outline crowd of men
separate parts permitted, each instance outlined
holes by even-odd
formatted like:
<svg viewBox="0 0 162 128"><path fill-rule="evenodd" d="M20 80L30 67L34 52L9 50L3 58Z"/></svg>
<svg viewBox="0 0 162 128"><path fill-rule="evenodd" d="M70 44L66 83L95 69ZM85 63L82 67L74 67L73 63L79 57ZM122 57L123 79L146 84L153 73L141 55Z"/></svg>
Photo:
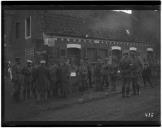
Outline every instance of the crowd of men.
<svg viewBox="0 0 162 128"><path fill-rule="evenodd" d="M119 79L122 86L122 97L129 97L131 93L130 92L131 87L132 89L133 95L140 95L140 80L144 81L143 82L145 86L147 81L152 88L153 86L151 79L151 70L150 66L146 63L142 64L136 52L136 49L131 49L128 51L123 53L123 56L118 64L113 63L113 58L111 65L106 58L101 64L101 62L91 63L81 60L80 65L75 65L74 63L67 61L57 63L49 64L47 65L45 60L41 60L39 64L35 65L33 63L31 60L27 60L25 67L21 63L21 59L17 57L15 60L15 64L11 67L9 62L8 72L12 81L14 90L13 97L15 101L26 100L34 98L39 102L45 102L51 97L67 97L76 94L84 94L84 92L92 88L96 91L102 91L106 88L112 91L116 91ZM22 94L22 99L21 96L21 92Z"/></svg>

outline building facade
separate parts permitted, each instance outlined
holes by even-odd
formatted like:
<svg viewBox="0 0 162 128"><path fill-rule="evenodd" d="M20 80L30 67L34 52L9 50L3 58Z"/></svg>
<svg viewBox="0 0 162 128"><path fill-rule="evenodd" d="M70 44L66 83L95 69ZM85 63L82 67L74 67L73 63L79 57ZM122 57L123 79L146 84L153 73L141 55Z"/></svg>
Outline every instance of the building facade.
<svg viewBox="0 0 162 128"><path fill-rule="evenodd" d="M111 56L112 46L117 46L121 47L121 51L127 50L131 47L137 47L138 51L142 56L146 56L146 48L154 48L154 45L150 42L137 42L129 41L113 40L106 38L98 36L93 37L88 27L89 23L89 19L87 21L81 17L81 18L63 13L59 13L54 11L46 11L48 10L43 11L29 10L25 11L25 10L21 11L17 10L5 10L4 13L4 35L5 43L4 41L5 53L5 58L12 61L16 57L22 58L23 63L27 59L31 59L37 63L40 59L44 58L49 62L58 61L62 59L69 58L76 58L75 61L77 62L81 59L87 59L90 61L95 61L99 59L107 58L107 57Z"/></svg>

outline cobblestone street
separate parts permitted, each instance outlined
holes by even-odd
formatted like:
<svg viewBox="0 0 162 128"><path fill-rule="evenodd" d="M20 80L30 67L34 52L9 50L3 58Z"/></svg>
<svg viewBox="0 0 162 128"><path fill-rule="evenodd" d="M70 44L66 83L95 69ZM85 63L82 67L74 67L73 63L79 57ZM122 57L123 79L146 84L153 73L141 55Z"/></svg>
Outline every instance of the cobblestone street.
<svg viewBox="0 0 162 128"><path fill-rule="evenodd" d="M117 95L101 100L95 101L88 103L76 105L72 107L66 108L60 110L54 111L53 110L49 111L43 112L35 118L31 118L31 120L42 121L139 121L154 120L158 120L159 118L160 107L159 96L159 91L158 87L157 87L153 89L149 88L142 90L142 92L141 96L133 96L129 98L122 98L121 95ZM153 113L153 117L146 117L145 114L148 113Z"/></svg>
<svg viewBox="0 0 162 128"><path fill-rule="evenodd" d="M120 92L120 87L118 87L118 92L114 93L108 93L108 95L105 95L105 92L89 92L82 96L71 97L66 99L50 99L47 104L40 105L31 100L17 104L13 103L11 97L9 96L9 87L5 89L8 90L5 94L6 94L6 110L5 108L6 116L6 120L11 120L35 121L33 120L40 121L76 121L119 121L126 120L124 121L153 120L158 120L159 118L160 106L160 99L159 94L160 96L159 85L154 88L147 87L147 88L141 90L141 95L139 96L132 96L128 98L122 98ZM153 113L154 116L151 118L146 117L147 112L148 113ZM80 99L84 100L82 101L82 103Z"/></svg>

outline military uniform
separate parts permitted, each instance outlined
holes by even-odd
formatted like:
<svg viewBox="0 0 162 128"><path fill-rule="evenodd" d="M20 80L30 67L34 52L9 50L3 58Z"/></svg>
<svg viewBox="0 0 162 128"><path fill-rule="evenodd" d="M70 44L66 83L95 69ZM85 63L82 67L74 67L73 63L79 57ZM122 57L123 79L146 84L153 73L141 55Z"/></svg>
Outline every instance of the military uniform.
<svg viewBox="0 0 162 128"><path fill-rule="evenodd" d="M71 94L73 94L77 93L79 88L78 85L79 85L78 78L78 68L74 65L70 65L70 73L69 71L70 75L69 86L68 84L69 88L69 90Z"/></svg>
<svg viewBox="0 0 162 128"><path fill-rule="evenodd" d="M109 87L109 69L108 65L104 64L102 67L102 72L101 70L102 76L102 85L101 83L102 88L106 83L106 87Z"/></svg>
<svg viewBox="0 0 162 128"><path fill-rule="evenodd" d="M110 66L109 64L110 74L110 78L112 89L112 91L116 91L117 78L117 74L118 68L117 64L111 64Z"/></svg>
<svg viewBox="0 0 162 128"><path fill-rule="evenodd" d="M131 61L130 60L130 56L129 58L128 53L125 53L126 56L122 57L122 58L120 62L119 67L121 72L122 84L122 96L125 97L129 96L130 94L130 88L131 82L130 71L131 73L130 67Z"/></svg>
<svg viewBox="0 0 162 128"><path fill-rule="evenodd" d="M88 83L90 88L92 88L92 70L90 65L89 64L87 68L88 72Z"/></svg>
<svg viewBox="0 0 162 128"><path fill-rule="evenodd" d="M21 64L19 63L17 63L13 65L12 70L13 78L12 79L14 91L13 93L13 97L15 101L20 101L21 87L23 83L22 68ZM17 57L16 61L20 60L18 58Z"/></svg>
<svg viewBox="0 0 162 128"><path fill-rule="evenodd" d="M140 74L142 69L142 65L140 61L136 55L136 52L134 52L133 54L132 52L131 61L131 65L130 63L131 67L131 74L130 74L132 79L133 93L135 95L140 95L140 87L139 82Z"/></svg>
<svg viewBox="0 0 162 128"><path fill-rule="evenodd" d="M47 96L48 94L47 93L50 85L51 77L50 79L50 74L48 69L44 64L40 64L42 65L38 66L35 72L34 77L34 81L36 88L37 96L37 100L42 102L47 101ZM42 63L44 63L43 61Z"/></svg>
<svg viewBox="0 0 162 128"><path fill-rule="evenodd" d="M57 67L56 65L52 65L50 68L50 75L51 79L50 90L50 95L55 96L59 95L58 94L58 88L56 82L57 80L56 77L57 79L56 75Z"/></svg>
<svg viewBox="0 0 162 128"><path fill-rule="evenodd" d="M56 72L56 82L57 92L58 94L56 95L60 96L61 95L60 92L62 89L62 71L61 66L62 65L58 64Z"/></svg>
<svg viewBox="0 0 162 128"><path fill-rule="evenodd" d="M102 81L101 77L102 79L101 74L101 66L102 65L98 64L95 66L94 73L95 87L96 92L97 91L99 91L103 90L103 88L101 84L101 79Z"/></svg>
<svg viewBox="0 0 162 128"><path fill-rule="evenodd" d="M31 94L32 82L32 67L28 65L23 68L22 72L24 76L23 92L23 95L24 99L30 98Z"/></svg>
<svg viewBox="0 0 162 128"><path fill-rule="evenodd" d="M88 75L87 77L88 73L86 65L82 64L84 65L81 65L79 69L80 83L80 89L78 89L82 92L84 92L86 90L87 86L87 79Z"/></svg>
<svg viewBox="0 0 162 128"><path fill-rule="evenodd" d="M151 87L153 87L152 80L151 82L152 76L151 69L148 64L145 64L144 68L142 72L143 81L144 83L144 87L146 87L146 83L148 82L149 83Z"/></svg>
<svg viewBox="0 0 162 128"><path fill-rule="evenodd" d="M61 86L63 97L64 97L68 96L69 92L69 80L70 76L69 65L67 64L63 64L61 68L61 77L62 81L61 79L61 84L62 88Z"/></svg>

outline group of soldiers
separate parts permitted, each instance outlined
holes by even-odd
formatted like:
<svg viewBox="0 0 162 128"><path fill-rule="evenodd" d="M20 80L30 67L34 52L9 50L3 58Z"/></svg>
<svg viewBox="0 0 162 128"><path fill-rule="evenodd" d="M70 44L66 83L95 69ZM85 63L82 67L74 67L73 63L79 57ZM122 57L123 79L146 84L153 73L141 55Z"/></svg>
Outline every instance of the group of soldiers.
<svg viewBox="0 0 162 128"><path fill-rule="evenodd" d="M147 63L142 64L135 50L131 50L127 52L124 52L122 57L118 64L112 62L110 65L106 59L104 61L92 64L85 61L81 60L80 65L76 65L68 60L63 62L55 63L51 64L47 64L45 60L41 60L39 64L35 65L33 63L31 60L27 60L26 65L22 66L20 58L16 58L15 61L16 62L13 66L9 68L10 73L10 77L13 83L14 90L13 97L15 101L21 101L20 95L22 94L22 99L25 100L29 99L33 97L39 102L45 102L51 97L67 97L76 93L80 93L82 94L86 91L92 88L96 91L103 91L105 87L112 91L116 91L117 86L117 82L119 79L122 84L122 97L129 97L131 87L134 95L140 95L140 84L139 82L141 78L144 83L148 82L152 88L151 75L151 70Z"/></svg>

